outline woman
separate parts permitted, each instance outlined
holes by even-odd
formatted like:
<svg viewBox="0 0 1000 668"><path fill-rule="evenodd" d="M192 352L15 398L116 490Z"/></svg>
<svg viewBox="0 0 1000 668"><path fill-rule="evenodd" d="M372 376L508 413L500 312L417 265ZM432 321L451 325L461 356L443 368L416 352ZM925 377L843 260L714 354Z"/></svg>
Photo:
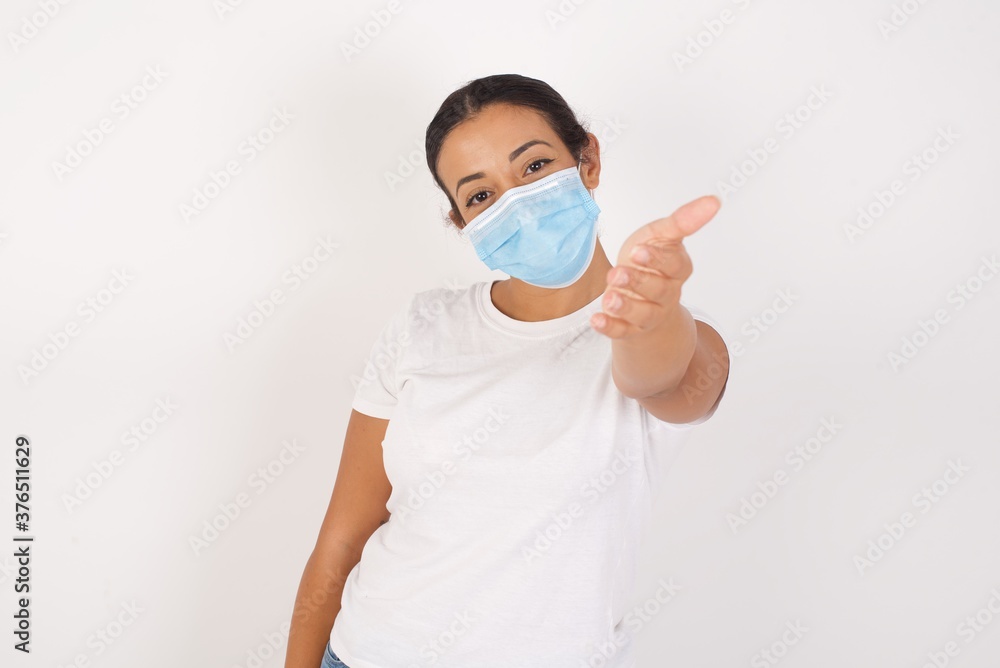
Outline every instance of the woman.
<svg viewBox="0 0 1000 668"><path fill-rule="evenodd" d="M705 196L631 234L612 268L595 232L599 208L589 193L599 184L600 158L598 139L582 127L563 98L544 82L517 75L495 75L473 81L447 97L426 131L428 168L451 203L450 219L488 267L510 274L507 280L480 282L462 290L434 289L416 293L392 316L373 345L363 381L357 387L332 500L299 588L285 666L303 668L323 667L382 668L635 666L632 634L640 619L629 614L639 541L657 484L691 428L714 414L729 375L728 345L701 311L680 305L680 287L692 270L681 241L715 215L719 200Z"/></svg>

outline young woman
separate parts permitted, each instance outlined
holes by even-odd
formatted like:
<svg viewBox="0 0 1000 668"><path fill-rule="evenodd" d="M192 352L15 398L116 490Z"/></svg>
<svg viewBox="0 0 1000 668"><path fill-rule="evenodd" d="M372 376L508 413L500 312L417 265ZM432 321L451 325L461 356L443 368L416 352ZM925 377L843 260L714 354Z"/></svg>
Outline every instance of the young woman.
<svg viewBox="0 0 1000 668"><path fill-rule="evenodd" d="M299 587L286 662L286 668L533 667L545 668L634 667L632 635L642 623L631 610L638 546L658 483L692 427L707 420L719 405L729 374L728 344L703 312L680 304L680 288L693 269L681 242L715 215L719 200L706 196L638 229L626 240L613 268L597 238L598 207L590 193L598 186L601 165L598 139L583 128L563 98L544 82L517 75L495 75L472 81L446 99L426 130L427 166L451 203L450 220L487 266L510 275L506 280L478 282L463 290L433 289L416 293L392 316L373 345L363 381L357 388L331 502Z"/></svg>

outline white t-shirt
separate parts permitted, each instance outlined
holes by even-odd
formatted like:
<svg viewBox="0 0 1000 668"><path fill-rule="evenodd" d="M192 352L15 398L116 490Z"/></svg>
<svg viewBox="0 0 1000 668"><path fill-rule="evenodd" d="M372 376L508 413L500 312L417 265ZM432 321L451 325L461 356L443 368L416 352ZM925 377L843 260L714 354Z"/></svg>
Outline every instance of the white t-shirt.
<svg viewBox="0 0 1000 668"><path fill-rule="evenodd" d="M706 421L717 409L693 423L679 426L661 422L617 389L611 375L611 339L590 328L589 316L601 308L601 296L574 313L546 321L520 322L498 311L490 296L491 280L460 289L439 288L416 293L390 319L375 342L351 406L360 412L390 421L382 444L385 470L393 489L386 505L392 517L372 534L345 584L341 610L331 631L330 647L351 668L580 668L591 666L634 668L635 658L631 635L642 622L631 611L639 543L657 487L693 426ZM731 345L723 330L702 312L684 304L696 319L709 323Z"/></svg>

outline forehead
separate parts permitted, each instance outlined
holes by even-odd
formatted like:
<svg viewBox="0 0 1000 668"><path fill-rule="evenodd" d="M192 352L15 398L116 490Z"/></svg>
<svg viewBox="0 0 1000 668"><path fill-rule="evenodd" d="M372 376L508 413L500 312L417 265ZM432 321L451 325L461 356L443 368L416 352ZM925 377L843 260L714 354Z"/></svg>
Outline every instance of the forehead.
<svg viewBox="0 0 1000 668"><path fill-rule="evenodd" d="M496 104L481 110L478 114L456 126L444 140L439 156L438 171L445 183L450 187L460 178L470 173L509 165L508 156L511 151L530 139L542 139L557 147L563 145L542 114L534 109L506 104Z"/></svg>

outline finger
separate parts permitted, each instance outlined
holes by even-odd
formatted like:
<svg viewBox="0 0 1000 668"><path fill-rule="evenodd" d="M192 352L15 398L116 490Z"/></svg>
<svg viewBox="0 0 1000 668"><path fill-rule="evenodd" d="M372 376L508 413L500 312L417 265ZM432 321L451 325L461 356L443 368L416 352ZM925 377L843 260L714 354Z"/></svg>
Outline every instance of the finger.
<svg viewBox="0 0 1000 668"><path fill-rule="evenodd" d="M690 258L682 244L678 243L667 246L657 245L653 239L649 242L635 245L630 251L630 259L633 266L640 270L652 271L661 274L666 277L684 281L692 274L692 264Z"/></svg>
<svg viewBox="0 0 1000 668"><path fill-rule="evenodd" d="M713 195L706 195L683 205L670 215L665 218L657 219L649 223L649 230L654 237L659 237L669 241L680 241L698 230L714 217L722 205L720 199Z"/></svg>
<svg viewBox="0 0 1000 668"><path fill-rule="evenodd" d="M618 266L609 271L607 292L615 291L628 297L642 301L652 302L663 306L679 300L680 292L684 280L634 268ZM627 316L628 311L620 311Z"/></svg>
<svg viewBox="0 0 1000 668"><path fill-rule="evenodd" d="M660 277L659 281L663 284L664 302L648 300L632 294L628 294L616 289L609 289L602 298L602 306L604 314L627 322L639 331L645 331L654 327L664 318L664 303L672 303L680 298L680 284L675 281L669 281Z"/></svg>
<svg viewBox="0 0 1000 668"><path fill-rule="evenodd" d="M593 313L590 319L591 326L597 331L613 339L620 339L635 333L639 330L627 321L602 312Z"/></svg>

